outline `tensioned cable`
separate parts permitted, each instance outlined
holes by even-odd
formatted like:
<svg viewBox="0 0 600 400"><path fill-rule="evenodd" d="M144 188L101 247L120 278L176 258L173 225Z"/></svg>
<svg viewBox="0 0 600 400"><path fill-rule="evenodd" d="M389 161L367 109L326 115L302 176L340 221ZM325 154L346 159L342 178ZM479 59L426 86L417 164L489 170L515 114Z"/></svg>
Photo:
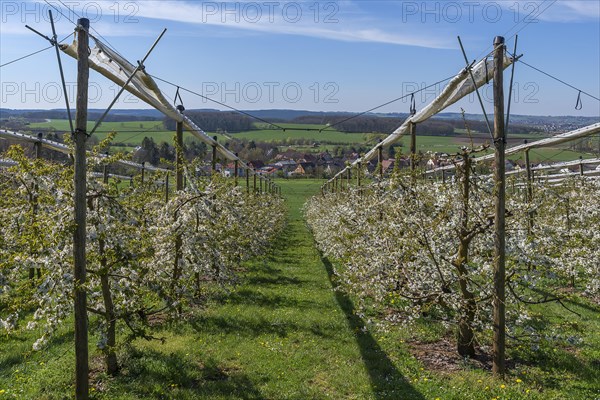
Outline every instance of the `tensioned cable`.
<svg viewBox="0 0 600 400"><path fill-rule="evenodd" d="M53 4L52 4L46 0L44 0L45 3L54 9L60 14L63 16L74 25L77 26L77 23L75 22L70 18L62 12L62 10ZM61 2L68 10L69 8L64 5L65 4Z"/></svg>
<svg viewBox="0 0 600 400"><path fill-rule="evenodd" d="M156 131L156 127L159 127L161 123L152 126L151 127L144 130L134 131L116 132L123 135L130 133L135 133L135 135L129 137L118 142L114 142L113 145L123 144L144 133L147 133L153 130ZM96 133L110 133L117 130L111 130L109 131L96 131ZM169 132L165 130L164 130L164 132Z"/></svg>
<svg viewBox="0 0 600 400"><path fill-rule="evenodd" d="M599 98L584 91L558 78L544 71L525 62L519 59L518 61L527 66L553 79L571 88L596 100L600 101L600 98Z"/></svg>
<svg viewBox="0 0 600 400"><path fill-rule="evenodd" d="M390 104L408 97L418 93L434 86L436 86L453 78L455 75L444 79L424 87L420 89L397 98L386 102L370 109L354 115L350 117L344 119L328 126L322 129L316 129L320 131L325 131L330 129L335 126L361 116Z"/></svg>
<svg viewBox="0 0 600 400"><path fill-rule="evenodd" d="M120 53L119 53L117 49L104 37L91 25L90 24L90 29L94 32L114 51L120 56L124 58L126 58ZM69 8L63 1L59 0L58 0L61 5L62 5L69 10ZM74 9L70 9L78 18L82 18ZM45 0L47 4L47 0Z"/></svg>
<svg viewBox="0 0 600 400"><path fill-rule="evenodd" d="M27 58L47 50L55 46L52 45L50 46L45 48L34 52L29 54L0 65L0 68ZM61 43L73 34L71 33L57 43Z"/></svg>
<svg viewBox="0 0 600 400"><path fill-rule="evenodd" d="M458 41L465 60L466 66L472 81L478 99L483 113L488 130L492 140L494 141L494 136L491 128L489 119L486 111L474 77L464 48L461 40L459 35L457 37ZM487 60L489 53L483 59L486 70L485 74L486 76L486 84L488 79L487 64Z"/></svg>
<svg viewBox="0 0 600 400"><path fill-rule="evenodd" d="M545 156L541 154L537 151L531 148L531 152L537 155L542 158L544 158L539 163L543 163L549 160L551 160L555 158L559 155L566 151L572 151L572 148L567 147L562 149L556 153L549 156ZM573 142L570 142L571 146L575 146L581 143L589 137L585 137Z"/></svg>
<svg viewBox="0 0 600 400"><path fill-rule="evenodd" d="M57 37L52 11L48 10L49 15L53 34L51 44L55 47L56 51L56 55L58 63L61 80L63 88L63 94L65 98L65 103L71 131L71 134L74 134L75 130L74 131L73 121L70 108L68 95L67 91L62 63L60 55L59 45L57 41Z"/></svg>
<svg viewBox="0 0 600 400"><path fill-rule="evenodd" d="M179 85L156 76L149 74L153 78L177 88L205 99L247 116L265 123L269 125L274 126L283 131L289 130L312 131L318 131L320 132L328 130L335 126L373 111L400 100L408 97L430 88L436 86L453 78L454 75L441 80L410 93L384 103L365 111L354 115L332 124L325 128L285 128L275 123L270 122L264 119L251 114L228 105L227 104L213 99Z"/></svg>
<svg viewBox="0 0 600 400"><path fill-rule="evenodd" d="M284 131L287 129L276 124L238 109L234 107L228 105L222 102L215 100L196 92L174 83L158 77L154 75L148 74L151 77L160 81L178 88L191 94L198 96L202 98L213 102L234 111L273 126L275 126Z"/></svg>
<svg viewBox="0 0 600 400"><path fill-rule="evenodd" d="M539 12L532 16L531 13L524 18L501 36L505 36L517 27L525 22L525 25L520 28L512 35L505 40L507 41L511 39L520 32L527 27L532 23L537 22L537 18L539 17L559 0L553 0L546 4L549 4L544 8L539 11ZM493 48L493 46L489 46L476 58L481 58L488 49ZM527 18L530 18L530 20L526 21Z"/></svg>
<svg viewBox="0 0 600 400"><path fill-rule="evenodd" d="M36 51L24 56L18 58L8 62L1 65L0 64L0 68L22 60L50 49L54 47L52 44L51 46L49 46L40 50Z"/></svg>
<svg viewBox="0 0 600 400"><path fill-rule="evenodd" d="M509 87L509 92L507 106L506 119L504 128L505 132L505 136L508 131L509 124L510 118L511 104L513 88L513 84L515 69L515 65L517 60L513 55L513 62L511 68L511 73ZM514 49L513 52L516 56L517 45L518 41L518 35L515 35Z"/></svg>

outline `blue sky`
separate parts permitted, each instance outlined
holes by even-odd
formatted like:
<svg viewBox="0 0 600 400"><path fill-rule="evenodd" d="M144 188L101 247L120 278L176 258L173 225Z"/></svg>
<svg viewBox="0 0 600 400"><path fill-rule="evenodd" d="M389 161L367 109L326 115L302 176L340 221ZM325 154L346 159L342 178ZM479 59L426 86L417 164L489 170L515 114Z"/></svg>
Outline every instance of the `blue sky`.
<svg viewBox="0 0 600 400"><path fill-rule="evenodd" d="M132 62L141 58L163 28L169 29L145 64L148 72L240 109L288 108L321 111L362 111L453 75L465 66L456 37L460 35L470 60L489 53L495 35L504 35L512 52L515 32L519 34L518 53L524 53L523 60L554 75L600 98L600 2L591 0L485 1L314 1L307 2L253 1L223 2L175 1L89 1L47 0L66 15L56 15L58 34L61 39L72 32L76 14L90 18L92 27ZM1 106L11 108L64 108L64 102L59 90L58 66L52 49L0 69L2 89ZM583 109L574 110L578 92L517 63L512 111L518 114L599 116L600 102L582 94ZM43 1L19 1L3 0L0 4L0 64L45 47L46 42L25 28L27 24L48 35L51 31L47 15L50 6ZM118 89L98 74L91 73L90 107L101 108L108 104ZM186 108L224 108L199 97L182 93ZM480 106L472 95L447 110L480 113ZM70 93L75 91L75 61L64 56L63 60ZM417 109L423 106L444 87L440 85L416 96ZM144 104L128 95L117 103L117 108L148 108ZM408 112L409 99L381 108L380 112ZM492 90L490 85L482 90L490 112ZM166 96L174 97L176 88L160 83Z"/></svg>

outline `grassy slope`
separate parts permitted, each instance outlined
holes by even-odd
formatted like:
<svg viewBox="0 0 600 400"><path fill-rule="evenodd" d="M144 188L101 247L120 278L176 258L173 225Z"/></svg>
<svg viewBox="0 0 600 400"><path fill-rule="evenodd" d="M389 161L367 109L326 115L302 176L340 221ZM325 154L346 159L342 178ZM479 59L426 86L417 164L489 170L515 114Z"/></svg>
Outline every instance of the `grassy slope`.
<svg viewBox="0 0 600 400"><path fill-rule="evenodd" d="M102 364L91 337L93 399L390 399L492 399L499 395L503 399L592 399L600 395L598 363L600 343L598 307L570 302L569 306L584 316L579 318L552 304L538 308L564 333L584 332L585 342L576 349L548 348L534 353L518 347L509 350L509 357L520 356L523 360L511 373L505 382L494 379L486 372L477 369L448 374L435 373L424 368L408 351L408 339L412 337L435 340L440 330L426 323L409 331L394 327L387 332L361 331L366 322L353 314L352 300L342 292L332 292L330 280L331 263L321 259L304 224L300 208L307 197L317 192L321 181L314 180L279 181L289 205L289 224L269 256L248 264L248 271L230 295L215 298L186 321L164 323L155 335L165 337L165 343L139 340L118 350L124 367L119 378L110 378L101 373ZM0 337L0 398L37 399L69 399L72 392L73 362L72 333L70 323L58 332L48 349L42 352L30 352L35 333L23 333L9 337Z"/></svg>

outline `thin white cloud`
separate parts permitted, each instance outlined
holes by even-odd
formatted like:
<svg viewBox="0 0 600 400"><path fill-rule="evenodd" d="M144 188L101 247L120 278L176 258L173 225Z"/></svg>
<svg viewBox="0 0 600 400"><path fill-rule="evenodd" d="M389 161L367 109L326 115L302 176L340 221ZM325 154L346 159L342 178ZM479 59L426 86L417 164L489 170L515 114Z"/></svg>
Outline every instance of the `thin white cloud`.
<svg viewBox="0 0 600 400"><path fill-rule="evenodd" d="M537 23L541 21L563 23L588 22L598 21L600 17L600 2L593 0L539 0L535 1L527 0L516 0L509 2L498 2L513 14L518 13L519 21Z"/></svg>
<svg viewBox="0 0 600 400"><path fill-rule="evenodd" d="M140 29L145 19L179 22L199 27L218 28L232 32L238 31L254 32L259 34L292 35L350 42L369 42L432 48L453 48L455 44L444 36L421 31L416 33L405 24L398 24L391 20L382 21L361 11L359 6L354 1L326 2L258 2L246 0L233 2L205 2L144 0L123 2L103 1L59 2L55 0L49 0L51 6L41 0L27 0L17 5L18 9L3 15L2 34L11 35L31 34L23 27L26 23L39 28L44 32L49 31L48 9L52 10L55 16L59 37L72 32L73 26L69 20L75 21L79 16L89 18L95 30L107 37L120 36L154 36L155 32L148 29ZM381 27L386 22L390 28ZM36 11L26 13L25 9Z"/></svg>
<svg viewBox="0 0 600 400"><path fill-rule="evenodd" d="M372 26L362 25L366 22L349 15L344 15L338 6L319 5L322 9L317 12L308 3L299 9L298 3L280 3L272 2L273 6L264 6L270 3L241 2L227 3L219 2L192 3L180 1L174 2L140 1L137 15L142 18L172 21L205 26L213 26L272 34L284 34L353 42L372 42L433 48L449 48L453 46L444 39L430 38L423 34L410 34L390 32Z"/></svg>

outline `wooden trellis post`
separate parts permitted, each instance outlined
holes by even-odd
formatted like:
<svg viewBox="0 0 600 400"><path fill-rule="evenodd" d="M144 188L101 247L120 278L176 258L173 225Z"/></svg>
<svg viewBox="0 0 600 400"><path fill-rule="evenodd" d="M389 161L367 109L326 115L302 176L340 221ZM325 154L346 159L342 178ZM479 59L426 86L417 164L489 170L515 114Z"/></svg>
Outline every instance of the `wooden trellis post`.
<svg viewBox="0 0 600 400"><path fill-rule="evenodd" d="M179 191L183 190L184 186L183 177L183 122L177 121L176 124L176 190ZM177 110L182 114L185 109L182 105L178 105Z"/></svg>
<svg viewBox="0 0 600 400"><path fill-rule="evenodd" d="M216 145L212 145L212 151L211 170L213 174L214 174L216 170L217 152L216 154L217 145L215 144ZM217 136L213 136L214 141L217 142Z"/></svg>
<svg viewBox="0 0 600 400"><path fill-rule="evenodd" d="M108 165L105 163L103 166L103 183L106 185L108 185L109 179L108 169ZM105 153L106 156L108 156L108 153Z"/></svg>
<svg viewBox="0 0 600 400"><path fill-rule="evenodd" d="M43 138L43 134L41 132L37 134L38 140L38 141L34 143L35 157L36 159L40 159L41 158L42 144L41 139Z"/></svg>
<svg viewBox="0 0 600 400"><path fill-rule="evenodd" d="M378 149L378 167L379 171L378 172L381 179L383 179L383 163L382 165L383 159L383 149L381 145L381 139L379 140Z"/></svg>
<svg viewBox="0 0 600 400"><path fill-rule="evenodd" d="M238 174L239 162L238 153L235 153L236 158L234 161L234 185L237 186L238 184Z"/></svg>
<svg viewBox="0 0 600 400"><path fill-rule="evenodd" d="M417 164L416 145L416 124L414 123L410 123L410 133L411 137L410 144L410 167L413 172L416 168Z"/></svg>
<svg viewBox="0 0 600 400"><path fill-rule="evenodd" d="M248 195L250 192L250 180L249 182L250 176L250 169L248 168L245 169L246 179L246 190Z"/></svg>
<svg viewBox="0 0 600 400"><path fill-rule="evenodd" d="M167 171L165 178L165 203L168 203L169 199L169 172Z"/></svg>
<svg viewBox="0 0 600 400"><path fill-rule="evenodd" d="M533 200L533 191L532 180L533 178L531 166L529 154L529 149L524 149L525 157L527 186L526 193L527 203L530 204ZM528 232L530 234L533 227L533 216L532 211L528 211ZM525 144L527 144L527 140L525 140Z"/></svg>
<svg viewBox="0 0 600 400"><path fill-rule="evenodd" d="M493 78L494 100L494 133L495 155L494 189L495 198L494 271L493 316L493 361L492 370L495 375L503 376L505 372L505 337L506 333L505 314L505 183L505 149L506 141L504 125L503 67L504 49L504 38L498 35L494 40L494 74Z"/></svg>
<svg viewBox="0 0 600 400"><path fill-rule="evenodd" d="M89 396L88 333L87 302L85 286L86 282L86 215L87 211L86 192L86 151L87 131L89 64L89 19L82 18L77 20L77 73L76 126L74 134L75 149L74 154L74 209L75 227L73 237L74 275L74 307L75 329L75 363L76 367L75 382L76 400L87 400Z"/></svg>
<svg viewBox="0 0 600 400"><path fill-rule="evenodd" d="M347 169L347 188L350 189L351 179L351 169L349 166Z"/></svg>

